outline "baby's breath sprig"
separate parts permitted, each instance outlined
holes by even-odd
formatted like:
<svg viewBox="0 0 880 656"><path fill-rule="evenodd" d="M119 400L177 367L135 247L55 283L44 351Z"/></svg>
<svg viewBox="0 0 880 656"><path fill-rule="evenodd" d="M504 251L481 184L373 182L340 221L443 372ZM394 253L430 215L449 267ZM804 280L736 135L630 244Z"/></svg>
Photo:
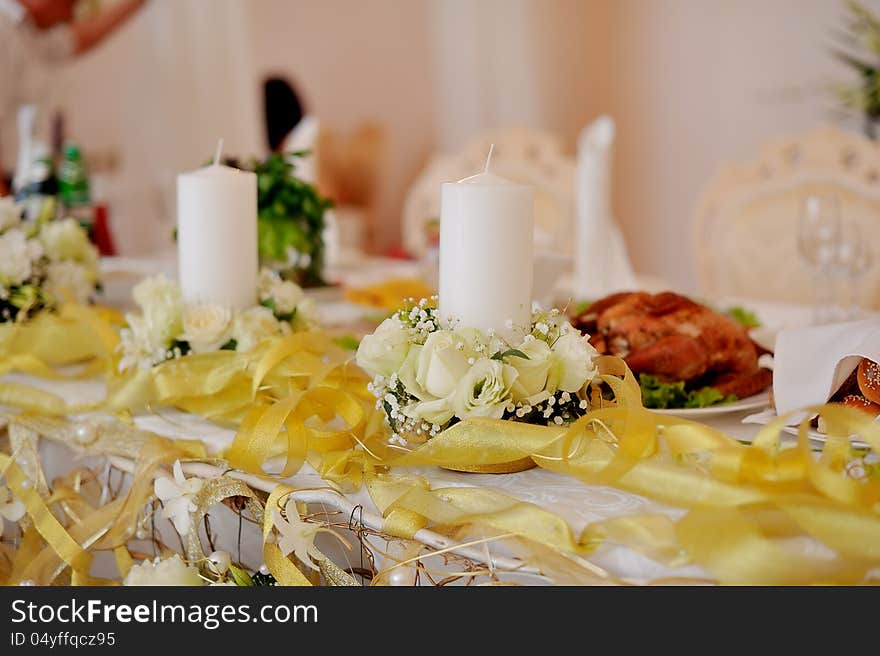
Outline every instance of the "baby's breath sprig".
<svg viewBox="0 0 880 656"><path fill-rule="evenodd" d="M415 343L424 344L429 334L440 328L437 310L437 296L433 296L428 299L424 298L417 300L412 298L406 299L403 307L394 314L403 326L411 330Z"/></svg>
<svg viewBox="0 0 880 656"><path fill-rule="evenodd" d="M503 419L533 424L562 425L575 421L587 413L589 407L588 402L576 394L560 391L551 396L546 400L533 405L527 402L511 403L507 406Z"/></svg>

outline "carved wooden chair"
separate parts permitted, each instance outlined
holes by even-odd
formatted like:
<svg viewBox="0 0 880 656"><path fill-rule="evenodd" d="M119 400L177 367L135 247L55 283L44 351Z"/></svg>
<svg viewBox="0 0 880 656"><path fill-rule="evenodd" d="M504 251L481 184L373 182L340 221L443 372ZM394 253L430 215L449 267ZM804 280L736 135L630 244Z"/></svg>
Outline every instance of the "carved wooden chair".
<svg viewBox="0 0 880 656"><path fill-rule="evenodd" d="M877 144L859 135L823 126L808 133L776 141L763 148L756 159L744 164L728 166L714 178L703 195L696 214L695 229L696 256L702 292L710 297L738 296L775 301L810 302L813 298L814 274L798 254L798 221L804 198L814 195L832 195L838 199L842 221L857 221L873 253L873 266L859 282L858 297L865 307L880 308L880 149Z"/></svg>

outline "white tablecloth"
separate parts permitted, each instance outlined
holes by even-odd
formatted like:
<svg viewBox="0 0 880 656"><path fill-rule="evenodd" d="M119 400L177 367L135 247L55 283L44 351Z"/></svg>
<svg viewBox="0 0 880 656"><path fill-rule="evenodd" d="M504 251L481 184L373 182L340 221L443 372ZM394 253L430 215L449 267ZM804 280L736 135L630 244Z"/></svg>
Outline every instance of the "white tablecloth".
<svg viewBox="0 0 880 656"><path fill-rule="evenodd" d="M520 500L535 503L565 518L576 535L589 523L621 515L664 513L676 519L685 512L618 489L587 485L574 479L538 468L517 474L497 475L462 474L434 468L420 468L415 471L429 479L433 487L456 486L481 486L494 488ZM167 409L160 413L139 415L134 419L136 426L168 437L204 440L211 452L221 452L231 444L235 432L179 411ZM605 546L589 559L613 575L635 582L678 576L702 577L706 574L694 566L671 570L625 547ZM36 386L59 395L71 402L98 401L104 393L101 381L55 381L39 380L18 374L10 374L2 379ZM112 269L104 302L123 307L127 306L131 286L138 276L156 271L156 263L138 266L118 261L106 268ZM808 308L745 303L765 321L764 333L772 336L773 328L808 322ZM737 439L750 440L760 427L742 422L754 410L709 417L704 422ZM347 282L370 283L389 275L413 275L413 263L382 263L378 266L356 267L347 273ZM60 473L72 466L69 457L62 448L53 447L47 450L47 474ZM350 317L358 310L332 297L323 304L324 319ZM295 488L314 488L326 485L312 469L306 466L288 482ZM366 512L378 513L366 492L362 489L348 496L353 505L362 504ZM164 263L173 276L173 263Z"/></svg>

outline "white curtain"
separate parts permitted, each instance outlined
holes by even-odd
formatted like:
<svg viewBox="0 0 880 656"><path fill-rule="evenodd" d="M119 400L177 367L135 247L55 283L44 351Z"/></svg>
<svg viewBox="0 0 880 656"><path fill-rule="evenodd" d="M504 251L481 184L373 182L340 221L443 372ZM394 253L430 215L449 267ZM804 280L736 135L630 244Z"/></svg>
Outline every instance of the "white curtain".
<svg viewBox="0 0 880 656"><path fill-rule="evenodd" d="M448 151L459 147L469 139L482 132L504 127L541 127L544 121L534 49L535 41L531 17L536 8L534 0L432 0L431 21L435 68L435 95L440 119L436 126L438 144L442 150Z"/></svg>
<svg viewBox="0 0 880 656"><path fill-rule="evenodd" d="M167 249L173 245L170 238L175 219L175 177L178 172L195 168L212 156L218 138L223 137L227 154L248 156L262 152L262 122L260 90L249 62L250 47L246 3L241 0L153 0L131 23L92 54L73 64L65 75L61 103L70 118L72 137L83 143L87 150L118 149L123 165L105 187L120 250L131 254Z"/></svg>

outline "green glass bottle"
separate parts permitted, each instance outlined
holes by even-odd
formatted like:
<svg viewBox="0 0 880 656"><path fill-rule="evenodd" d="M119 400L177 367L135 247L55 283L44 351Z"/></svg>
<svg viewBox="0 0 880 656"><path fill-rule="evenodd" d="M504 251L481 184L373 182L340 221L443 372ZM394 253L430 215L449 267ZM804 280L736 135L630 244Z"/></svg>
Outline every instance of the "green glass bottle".
<svg viewBox="0 0 880 656"><path fill-rule="evenodd" d="M92 209L88 172L79 146L74 143L66 143L64 149L58 173L59 194L64 214L76 218L91 235L94 219Z"/></svg>
<svg viewBox="0 0 880 656"><path fill-rule="evenodd" d="M65 206L70 208L90 204L90 191L87 170L79 148L76 144L68 143L64 148L62 161L59 168L59 188L61 199Z"/></svg>

